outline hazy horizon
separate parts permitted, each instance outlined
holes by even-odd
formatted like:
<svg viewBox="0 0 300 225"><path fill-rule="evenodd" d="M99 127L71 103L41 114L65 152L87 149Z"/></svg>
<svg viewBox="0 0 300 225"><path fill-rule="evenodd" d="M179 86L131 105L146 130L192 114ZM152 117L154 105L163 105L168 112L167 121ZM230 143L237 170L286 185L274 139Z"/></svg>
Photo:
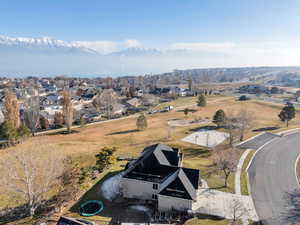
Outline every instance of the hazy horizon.
<svg viewBox="0 0 300 225"><path fill-rule="evenodd" d="M24 2L8 1L2 4L0 16L0 76L53 75L95 74L95 76L113 76L155 74L172 71L177 69L235 67L272 66L300 66L300 31L298 27L300 3L296 1L290 0L285 2L268 0L264 1L217 1L201 2L194 0L181 2L167 1L160 1L142 2L133 0L129 2L120 1L110 2L89 1L89 5L79 1L66 1L62 3L57 0L40 4L36 1L32 0Z"/></svg>

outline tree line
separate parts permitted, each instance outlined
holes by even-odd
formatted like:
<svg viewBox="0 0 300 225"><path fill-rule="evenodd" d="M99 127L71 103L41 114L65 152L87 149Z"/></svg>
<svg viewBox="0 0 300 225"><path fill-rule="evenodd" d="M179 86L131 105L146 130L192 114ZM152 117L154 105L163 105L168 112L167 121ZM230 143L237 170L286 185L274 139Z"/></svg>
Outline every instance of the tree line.
<svg viewBox="0 0 300 225"><path fill-rule="evenodd" d="M32 96L26 99L23 103L24 106L22 115L21 117L19 104L16 96L11 90L7 89L4 92L4 120L0 127L0 137L7 141L8 146L14 145L27 138L30 134L34 136L38 128L45 129L49 128L49 124L46 118L40 115L40 100L38 95ZM74 110L70 92L67 90L62 91L62 96L61 103L63 108L62 113L56 112L54 116L54 124L63 126L63 124L66 126L68 133L71 133L71 129L73 122L73 116Z"/></svg>

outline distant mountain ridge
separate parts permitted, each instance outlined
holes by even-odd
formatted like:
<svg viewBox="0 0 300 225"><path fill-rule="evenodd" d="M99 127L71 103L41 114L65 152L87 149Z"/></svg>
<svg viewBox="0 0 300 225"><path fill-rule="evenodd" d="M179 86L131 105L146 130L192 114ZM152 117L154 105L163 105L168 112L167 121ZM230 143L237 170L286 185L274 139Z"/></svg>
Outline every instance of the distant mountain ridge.
<svg viewBox="0 0 300 225"><path fill-rule="evenodd" d="M116 52L111 53L108 55L115 56L152 56L164 54L162 52L158 50L153 48L154 49L144 48L126 48L126 49Z"/></svg>
<svg viewBox="0 0 300 225"><path fill-rule="evenodd" d="M68 53L72 53L76 52L79 53L98 54L98 52L94 50L80 45L75 43L59 40L52 38L47 37L39 38L32 38L20 37L14 38L1 35L0 36L0 50L9 51L16 51L43 52L47 52Z"/></svg>

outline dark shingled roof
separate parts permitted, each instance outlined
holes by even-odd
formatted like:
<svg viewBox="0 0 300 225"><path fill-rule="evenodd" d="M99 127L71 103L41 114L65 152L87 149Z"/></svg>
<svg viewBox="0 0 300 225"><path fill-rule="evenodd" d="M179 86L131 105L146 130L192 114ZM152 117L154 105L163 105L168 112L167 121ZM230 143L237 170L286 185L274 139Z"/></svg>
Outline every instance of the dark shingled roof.
<svg viewBox="0 0 300 225"><path fill-rule="evenodd" d="M198 188L199 176L199 170L183 168L179 168L177 172L177 174L176 178L160 191L159 194L162 195L180 198L194 200L196 199L196 192Z"/></svg>
<svg viewBox="0 0 300 225"><path fill-rule="evenodd" d="M161 144L157 144L145 148L142 153L141 157L128 169L124 176L125 178L129 178L154 182L161 183L164 179L177 170L177 167L181 165L182 154L180 154L178 149L174 149L168 146Z"/></svg>
<svg viewBox="0 0 300 225"><path fill-rule="evenodd" d="M58 221L57 225L82 225L93 224L90 222L83 222L83 220L81 221L79 221L75 219L67 217L62 217L64 216L60 217L59 221Z"/></svg>
<svg viewBox="0 0 300 225"><path fill-rule="evenodd" d="M187 199L196 200L196 192L198 188L200 181L200 174L199 170L186 168L181 168L182 154L178 149L174 149L168 146L161 144L155 144L144 149L141 156L134 162L130 165L123 176L123 177L131 179L142 180L161 184L159 194L169 196Z"/></svg>

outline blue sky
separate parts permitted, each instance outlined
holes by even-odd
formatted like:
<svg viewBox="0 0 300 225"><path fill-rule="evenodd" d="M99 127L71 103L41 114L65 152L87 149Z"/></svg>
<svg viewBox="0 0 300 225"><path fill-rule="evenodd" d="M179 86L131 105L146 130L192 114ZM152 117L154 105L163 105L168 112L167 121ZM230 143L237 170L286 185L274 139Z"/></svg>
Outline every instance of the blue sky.
<svg viewBox="0 0 300 225"><path fill-rule="evenodd" d="M8 0L2 0L0 11L0 30L2 35L13 36L24 36L35 37L48 36L69 41L74 40L108 40L117 41L127 39L136 39L151 45L159 45L174 42L217 42L224 41L237 42L274 41L294 40L300 36L299 22L300 18L300 1L264 0L209 0L205 1L197 0L115 0L108 1L96 0L64 0L38 1L28 0L24 1Z"/></svg>
<svg viewBox="0 0 300 225"><path fill-rule="evenodd" d="M178 69L208 67L263 66L288 66L300 65L300 0L294 0L84 0L50 0L46 1L28 0L2 0L0 7L0 45L3 37L15 38L20 37L37 38L48 37L65 42L63 44L85 47L97 51L103 55L124 50L131 47L152 48L169 53L159 57L155 56L144 58L133 59L131 58L119 59L119 65L109 58L94 59L77 59L74 55L71 62L65 55L58 59L43 53L45 60L41 62L41 57L35 58L31 55L22 56L14 51L8 57L0 58L0 73L30 72L49 73L86 73L133 74L162 72ZM194 54L182 55L171 55L168 50L191 50ZM74 67L76 61L80 61L80 67ZM10 42L19 42L19 39L9 39ZM56 65L49 65L52 60L57 61ZM100 61L107 64L95 66ZM20 58L19 62L13 61L16 57ZM5 53L0 47L0 55ZM24 58L28 59L26 63L22 63ZM36 66L37 59L40 64ZM16 63L19 67L15 68Z"/></svg>

